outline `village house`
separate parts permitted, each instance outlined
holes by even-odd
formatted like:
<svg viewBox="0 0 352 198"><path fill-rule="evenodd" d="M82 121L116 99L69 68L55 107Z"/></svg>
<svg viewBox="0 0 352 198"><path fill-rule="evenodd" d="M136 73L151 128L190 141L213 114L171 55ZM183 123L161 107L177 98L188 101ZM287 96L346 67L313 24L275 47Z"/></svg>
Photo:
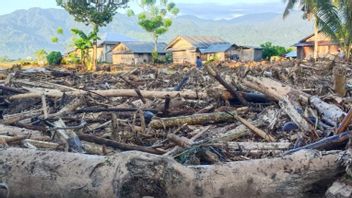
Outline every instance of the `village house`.
<svg viewBox="0 0 352 198"><path fill-rule="evenodd" d="M150 42L132 41L130 42L122 42L114 47L112 50L112 60L113 64L124 64L128 65L143 64L147 64L152 62L152 53L154 50L154 43ZM165 57L166 53L165 49L166 45L166 43L158 43L157 49L158 47L159 58L161 58Z"/></svg>
<svg viewBox="0 0 352 198"><path fill-rule="evenodd" d="M231 48L231 44L228 42L218 37L210 36L178 36L167 45L166 50L172 52L173 58L173 64L182 64L186 63L191 64L195 64L196 58L197 56L201 56L202 60L206 61L212 59L217 59L221 61L226 60L226 51Z"/></svg>
<svg viewBox="0 0 352 198"><path fill-rule="evenodd" d="M97 58L98 62L107 63L112 63L112 49L117 45L122 42L136 41L136 40L123 35L118 34L109 32L104 34L100 37L102 39L98 41L97 56Z"/></svg>
<svg viewBox="0 0 352 198"><path fill-rule="evenodd" d="M334 55L338 54L339 45L335 42L334 42L327 36L324 33L321 32L317 35L318 39L318 57L325 57L330 54ZM300 59L306 59L313 58L314 56L314 47L315 35L313 34L303 39L293 46L297 47L297 58Z"/></svg>
<svg viewBox="0 0 352 198"><path fill-rule="evenodd" d="M212 36L178 36L167 45L166 50L172 52L173 58L173 62L176 64L182 64L186 63L191 64L195 64L196 58L199 55L203 61L216 60L222 61L231 60L253 61L257 61L262 59L262 49L254 47L238 46L236 44L232 44L218 37Z"/></svg>
<svg viewBox="0 0 352 198"><path fill-rule="evenodd" d="M231 49L232 50L228 50L228 56L229 56L231 60L237 60L235 59L242 61L258 61L262 60L263 52L262 48L258 47L248 46L238 46L234 44Z"/></svg>

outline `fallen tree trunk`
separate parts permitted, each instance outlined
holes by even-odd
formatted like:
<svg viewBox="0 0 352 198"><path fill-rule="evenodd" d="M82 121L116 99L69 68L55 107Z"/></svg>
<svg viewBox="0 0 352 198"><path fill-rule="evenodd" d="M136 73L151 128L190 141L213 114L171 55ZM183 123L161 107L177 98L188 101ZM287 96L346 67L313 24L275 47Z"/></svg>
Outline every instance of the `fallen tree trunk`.
<svg viewBox="0 0 352 198"><path fill-rule="evenodd" d="M89 93L106 97L139 97L134 89L119 89L103 90L99 90L83 91L85 90L76 91L62 92L58 90L54 90L42 89L42 91L38 91L22 94L15 95L8 98L11 100L25 99L32 98L40 98L43 91L47 97L61 98L64 93L68 96L80 96L85 95ZM140 90L141 93L144 98L152 98L150 99L157 98L164 99L168 94L172 98L178 97L182 97L188 99L206 99L208 94L192 91L152 91Z"/></svg>
<svg viewBox="0 0 352 198"><path fill-rule="evenodd" d="M174 127L181 126L185 124L190 125L200 125L212 123L217 123L221 122L234 121L234 117L230 114L225 112L213 112L215 113L195 114L188 116L183 116L167 118L162 118L154 119L150 122L149 126L152 128L157 129L161 129L170 127Z"/></svg>
<svg viewBox="0 0 352 198"><path fill-rule="evenodd" d="M317 96L312 96L282 83L269 78L248 76L242 80L242 83L249 88L253 89L259 92L263 93L272 98L278 101L283 101L287 97L289 100L298 101L298 99L307 104L310 103L313 107L317 109L324 119L334 125L337 125L337 122L341 120L346 114L345 112L335 105L329 104L323 101ZM296 119L289 114L292 120L296 120Z"/></svg>
<svg viewBox="0 0 352 198"><path fill-rule="evenodd" d="M312 151L304 151L282 158L253 160L228 163L221 165L184 167L169 158L137 152L126 152L111 156L92 156L80 154L53 152L44 152L27 149L20 149L10 148L0 152L0 183L7 187L0 190L3 195L9 192L9 197L86 197L122 197L126 198L133 197L187 197L191 198L196 197L299 197L322 196L328 187L344 169L337 164L338 153L319 155Z"/></svg>

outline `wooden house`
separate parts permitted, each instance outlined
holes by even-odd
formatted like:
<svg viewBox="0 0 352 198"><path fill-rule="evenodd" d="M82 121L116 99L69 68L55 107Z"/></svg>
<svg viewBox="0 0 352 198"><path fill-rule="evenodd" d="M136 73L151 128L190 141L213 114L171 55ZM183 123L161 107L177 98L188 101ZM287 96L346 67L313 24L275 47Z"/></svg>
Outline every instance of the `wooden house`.
<svg viewBox="0 0 352 198"><path fill-rule="evenodd" d="M218 37L210 36L178 36L167 45L166 50L172 52L173 58L173 64L182 64L186 63L191 64L195 64L197 56L201 56L202 60L206 61L211 59L215 59L223 61L227 58L226 54L229 49L230 51L232 44Z"/></svg>
<svg viewBox="0 0 352 198"><path fill-rule="evenodd" d="M137 40L118 34L109 32L104 34L100 37L102 39L98 41L97 56L97 58L98 62L105 63L112 63L112 50L114 47L122 42L136 41Z"/></svg>
<svg viewBox="0 0 352 198"><path fill-rule="evenodd" d="M318 35L317 34L318 40L318 57L325 57L330 54L334 55L338 54L339 45L330 38L320 31ZM314 56L314 43L316 36L313 34L303 39L296 44L295 43L295 47L297 47L297 58L302 59L306 59L313 58Z"/></svg>
<svg viewBox="0 0 352 198"><path fill-rule="evenodd" d="M152 62L152 53L154 50L154 43L150 42L149 42L130 41L132 42L122 42L114 47L112 50L112 60L113 64L123 64L130 65L143 64L147 64ZM158 47L159 57L161 56L165 56L166 54L165 50L166 44L164 43L158 43Z"/></svg>
<svg viewBox="0 0 352 198"><path fill-rule="evenodd" d="M246 46L238 46L234 44L229 52L228 56L230 56L230 59L233 60L248 61L260 61L262 60L263 52L262 48L258 47Z"/></svg>

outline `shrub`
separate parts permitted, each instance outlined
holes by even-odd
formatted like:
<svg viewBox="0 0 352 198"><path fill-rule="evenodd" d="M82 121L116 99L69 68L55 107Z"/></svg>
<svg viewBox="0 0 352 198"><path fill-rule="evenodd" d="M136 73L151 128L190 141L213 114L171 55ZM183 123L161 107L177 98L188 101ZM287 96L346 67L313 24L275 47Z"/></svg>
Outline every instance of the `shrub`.
<svg viewBox="0 0 352 198"><path fill-rule="evenodd" d="M261 46L263 49L263 59L269 59L273 56L283 56L293 50L291 49L286 49L285 47L273 45L271 42L267 42L261 45Z"/></svg>
<svg viewBox="0 0 352 198"><path fill-rule="evenodd" d="M53 51L49 53L47 57L48 64L51 65L60 65L60 64L62 60L62 56L61 52L55 51Z"/></svg>

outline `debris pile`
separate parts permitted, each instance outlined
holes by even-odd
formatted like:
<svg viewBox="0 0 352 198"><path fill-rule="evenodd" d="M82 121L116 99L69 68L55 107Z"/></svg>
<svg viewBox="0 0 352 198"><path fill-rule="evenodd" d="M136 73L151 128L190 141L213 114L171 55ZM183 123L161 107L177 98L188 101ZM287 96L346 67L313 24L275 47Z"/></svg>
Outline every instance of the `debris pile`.
<svg viewBox="0 0 352 198"><path fill-rule="evenodd" d="M329 60L323 60L316 62L287 61L271 64L263 62L249 67L238 65L234 66L227 63L209 63L201 70L193 68L149 67L133 68L119 72L79 73L57 68L47 68L20 70L1 70L0 91L0 146L6 148L18 147L32 149L68 152L109 156L124 151L137 151L170 157L185 165L208 165L228 162L279 157L295 153L304 149L314 149L323 151L336 150L344 150L350 136L349 126L352 120L351 101L350 95L352 84L349 80L352 74L350 65Z"/></svg>

